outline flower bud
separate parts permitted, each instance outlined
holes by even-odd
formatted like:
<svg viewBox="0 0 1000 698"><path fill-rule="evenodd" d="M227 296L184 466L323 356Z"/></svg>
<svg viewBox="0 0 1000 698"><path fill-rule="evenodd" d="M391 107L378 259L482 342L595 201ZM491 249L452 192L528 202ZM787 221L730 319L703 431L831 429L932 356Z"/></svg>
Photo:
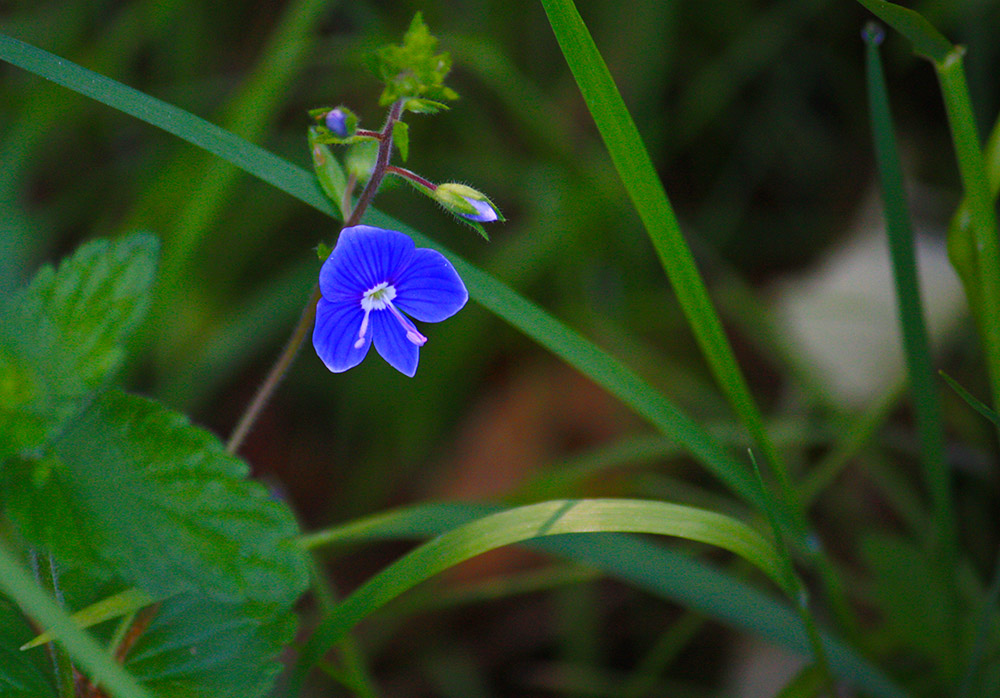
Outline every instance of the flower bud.
<svg viewBox="0 0 1000 698"><path fill-rule="evenodd" d="M450 211L469 220L479 222L492 222L502 218L494 205L484 194L470 187L456 183L445 183L438 186L433 195L435 199Z"/></svg>
<svg viewBox="0 0 1000 698"><path fill-rule="evenodd" d="M327 113L325 119L325 125L333 134L341 138L347 137L347 118L342 109L336 108Z"/></svg>

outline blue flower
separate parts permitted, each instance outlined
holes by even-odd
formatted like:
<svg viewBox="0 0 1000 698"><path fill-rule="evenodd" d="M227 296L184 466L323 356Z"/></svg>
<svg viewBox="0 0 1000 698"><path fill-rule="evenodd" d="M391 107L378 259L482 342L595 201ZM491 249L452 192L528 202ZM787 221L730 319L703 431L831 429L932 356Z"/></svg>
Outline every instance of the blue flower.
<svg viewBox="0 0 1000 698"><path fill-rule="evenodd" d="M439 185L433 191L432 196L447 209L460 216L476 222L489 222L502 220L496 208L484 194L468 186L452 182L448 182Z"/></svg>
<svg viewBox="0 0 1000 698"><path fill-rule="evenodd" d="M416 247L408 236L400 232L359 224L342 231L335 247L321 268L319 282L322 296L317 305L313 342L318 355L332 372L343 372L359 364L366 356L373 341L377 352L393 367L408 376L415 375L419 357L419 349L427 340L406 315L423 322L440 322L457 313L468 301L468 292L451 263L437 251Z"/></svg>

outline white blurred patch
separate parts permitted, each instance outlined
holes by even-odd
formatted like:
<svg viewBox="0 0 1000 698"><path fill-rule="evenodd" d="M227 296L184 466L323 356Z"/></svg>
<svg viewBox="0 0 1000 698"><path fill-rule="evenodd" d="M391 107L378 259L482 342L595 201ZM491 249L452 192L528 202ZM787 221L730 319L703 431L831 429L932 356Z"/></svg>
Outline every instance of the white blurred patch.
<svg viewBox="0 0 1000 698"><path fill-rule="evenodd" d="M805 276L779 282L775 287L773 311L778 329L784 333L787 345L814 374L832 398L845 406L860 406L902 378L905 369L896 299L887 241L879 203L867 207L850 241L826 257L824 262ZM962 287L948 260L943 235L931 237L917 230L917 263L924 317L934 346L938 346L968 312Z"/></svg>

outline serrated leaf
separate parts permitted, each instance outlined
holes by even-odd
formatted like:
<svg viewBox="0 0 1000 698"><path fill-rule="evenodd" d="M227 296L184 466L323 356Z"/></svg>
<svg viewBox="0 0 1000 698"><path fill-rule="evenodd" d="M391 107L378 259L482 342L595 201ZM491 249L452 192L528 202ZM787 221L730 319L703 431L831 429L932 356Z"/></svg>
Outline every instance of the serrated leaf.
<svg viewBox="0 0 1000 698"><path fill-rule="evenodd" d="M402 161L406 162L408 158L409 144L409 133L408 124L401 121L396 121L393 125L393 142L399 151Z"/></svg>
<svg viewBox="0 0 1000 698"><path fill-rule="evenodd" d="M0 306L0 461L22 451L37 448L50 438L90 397L118 367L123 355L122 343L146 313L159 244L151 234L136 234L115 242L100 240L84 244L56 270L49 266L42 268L28 287Z"/></svg>
<svg viewBox="0 0 1000 698"><path fill-rule="evenodd" d="M222 598L291 604L307 586L306 558L296 542L297 525L286 505L272 499L263 486L247 479L248 468L241 460L226 453L217 438L153 401L109 390L78 418L44 459L18 459L4 472L3 495L9 516L17 522L24 536L49 549L65 563L93 566L97 561L106 572L159 598L194 589Z"/></svg>
<svg viewBox="0 0 1000 698"><path fill-rule="evenodd" d="M292 641L296 625L296 617L286 608L280 609L272 604L228 603L192 594L183 594L163 602L150 625L127 655L125 667L144 684L159 695L174 698L255 698L267 694L282 666L278 660L279 651Z"/></svg>
<svg viewBox="0 0 1000 698"><path fill-rule="evenodd" d="M35 632L19 611L5 598L0 595L0 696L7 698L54 698L56 694L54 687L51 682L52 666L49 656L43 651L31 653L20 652L19 646Z"/></svg>
<svg viewBox="0 0 1000 698"><path fill-rule="evenodd" d="M425 97L433 101L454 100L458 95L442 83L452 67L449 53L434 54L438 40L432 35L418 11L404 37L403 44L384 47L377 52L377 71L386 87L380 97L380 104L388 105L400 98L416 98Z"/></svg>

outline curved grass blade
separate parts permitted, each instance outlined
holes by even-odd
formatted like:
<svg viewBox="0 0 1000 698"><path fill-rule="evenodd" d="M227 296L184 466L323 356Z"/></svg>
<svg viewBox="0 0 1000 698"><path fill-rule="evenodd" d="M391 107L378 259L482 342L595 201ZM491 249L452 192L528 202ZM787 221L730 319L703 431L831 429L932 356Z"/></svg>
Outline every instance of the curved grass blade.
<svg viewBox="0 0 1000 698"><path fill-rule="evenodd" d="M620 499L585 499L581 500L558 500L525 506L490 515L455 528L416 549L370 579L343 602L323 622L310 639L301 655L297 676L301 678L328 648L362 619L408 589L442 571L492 549L537 538L570 533L623 532L646 533L673 536L717 546L735 553L755 565L779 586L785 585L786 578L782 563L775 548L755 531L737 520L711 511L662 502Z"/></svg>
<svg viewBox="0 0 1000 698"><path fill-rule="evenodd" d="M809 643L795 612L785 604L739 580L687 555L628 534L594 533L563 535L531 541L529 547L594 566L610 575L659 597L671 600L740 630L804 655L809 652ZM381 513L335 528L310 534L301 540L309 548L374 540L423 538L443 534L463 524L504 509L498 505L450 503L434 503ZM879 670L854 650L828 633L820 632L831 670L837 677L882 698L902 698L906 694Z"/></svg>
<svg viewBox="0 0 1000 698"><path fill-rule="evenodd" d="M657 427L660 431L681 443L718 478L748 502L760 504L760 494L751 474L703 429L633 371L499 281L392 217L370 209L365 222L402 231L414 238L418 245L437 249L447 256L462 277L473 299L541 344L595 381ZM313 174L194 115L34 47L0 34L0 58L165 130L212 153L311 206L335 218L338 214L320 188Z"/></svg>

